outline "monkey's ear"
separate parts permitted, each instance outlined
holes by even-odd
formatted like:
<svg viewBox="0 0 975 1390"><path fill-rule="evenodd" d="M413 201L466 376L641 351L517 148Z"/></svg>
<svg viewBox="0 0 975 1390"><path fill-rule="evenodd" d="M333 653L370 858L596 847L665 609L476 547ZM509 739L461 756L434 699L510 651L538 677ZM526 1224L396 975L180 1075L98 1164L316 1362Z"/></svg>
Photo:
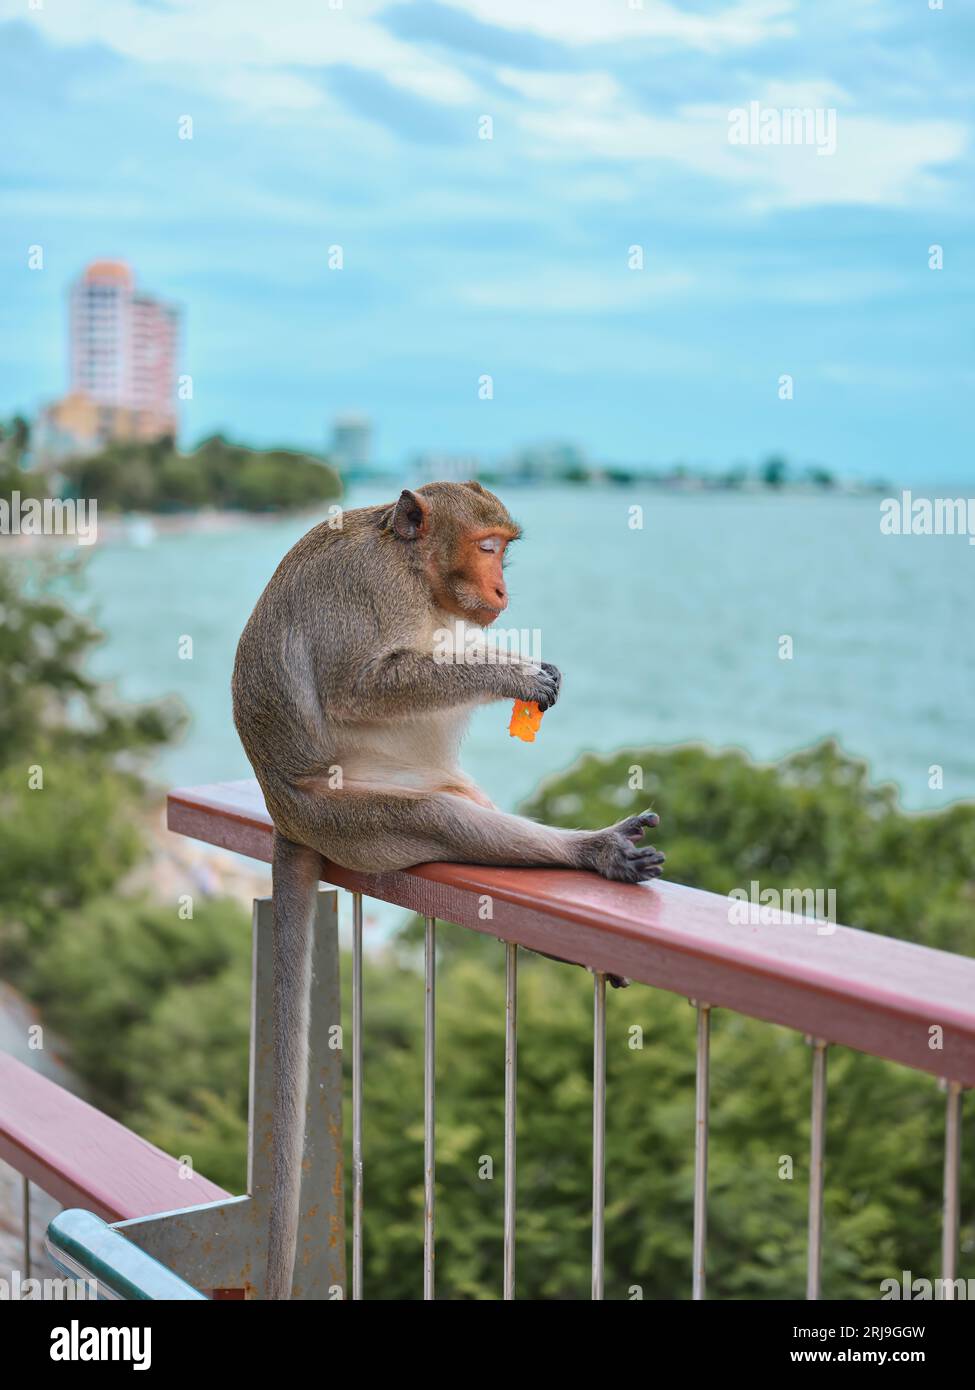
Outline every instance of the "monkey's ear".
<svg viewBox="0 0 975 1390"><path fill-rule="evenodd" d="M426 530L430 509L428 502L412 491L404 489L394 507L392 517L392 528L395 534L406 540L415 540Z"/></svg>
<svg viewBox="0 0 975 1390"><path fill-rule="evenodd" d="M463 485L479 493L484 494L485 490L479 482L475 480L468 480Z"/></svg>

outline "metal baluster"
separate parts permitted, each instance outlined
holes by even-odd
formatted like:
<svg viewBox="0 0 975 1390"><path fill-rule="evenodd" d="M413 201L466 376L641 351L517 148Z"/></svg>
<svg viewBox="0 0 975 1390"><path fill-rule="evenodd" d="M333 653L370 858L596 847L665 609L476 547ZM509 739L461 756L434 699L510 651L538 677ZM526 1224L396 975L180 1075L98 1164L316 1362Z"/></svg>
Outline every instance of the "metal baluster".
<svg viewBox="0 0 975 1390"><path fill-rule="evenodd" d="M28 1280L31 1276L31 1217L30 1184L28 1177L22 1176L22 1198L23 1264L23 1277Z"/></svg>
<svg viewBox="0 0 975 1390"><path fill-rule="evenodd" d="M505 1027L504 1195L504 1244L503 1299L510 1302L515 1296L516 1166L517 1058L517 943L505 943L506 984Z"/></svg>
<svg viewBox="0 0 975 1390"><path fill-rule="evenodd" d="M352 1045L353 1057L352 1080L352 1154L353 1176L352 1211L352 1300L361 1300L363 1296L363 1030L362 1008L363 1002L362 977L363 955L363 901L361 893L355 891L352 895L353 910L352 955Z"/></svg>
<svg viewBox="0 0 975 1390"><path fill-rule="evenodd" d="M434 1287L435 1115L435 917L425 917L425 1008L424 1031L424 1197L425 1202L424 1243L424 1300L434 1300Z"/></svg>
<svg viewBox="0 0 975 1390"><path fill-rule="evenodd" d="M815 1301L820 1298L821 1282L825 1134L827 1089L827 1042L821 1039L808 1039L813 1049L811 1126L807 1268L807 1300Z"/></svg>
<svg viewBox="0 0 975 1390"><path fill-rule="evenodd" d="M707 1187L709 1128L709 1074L710 1004L691 1001L697 1011L695 1165L694 1189L692 1299L704 1300L706 1296Z"/></svg>
<svg viewBox="0 0 975 1390"><path fill-rule="evenodd" d="M957 1257L960 1210L961 1113L962 1103L962 1086L960 1082L947 1080L944 1084L946 1092L942 1249L941 1274L944 1281L944 1299L953 1302L955 1294L953 1282L957 1275Z"/></svg>
<svg viewBox="0 0 975 1390"><path fill-rule="evenodd" d="M605 1194L605 1111L606 1089L605 1030L606 977L604 973L594 972L593 1081L593 1200L592 1223L592 1300L602 1300L604 1296L604 1216Z"/></svg>

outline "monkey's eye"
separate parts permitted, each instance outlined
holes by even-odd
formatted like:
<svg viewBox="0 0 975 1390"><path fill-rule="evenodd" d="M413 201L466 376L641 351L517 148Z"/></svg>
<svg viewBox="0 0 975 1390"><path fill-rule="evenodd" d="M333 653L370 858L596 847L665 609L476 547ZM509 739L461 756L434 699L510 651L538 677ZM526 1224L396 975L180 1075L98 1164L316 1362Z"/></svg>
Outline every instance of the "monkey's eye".
<svg viewBox="0 0 975 1390"><path fill-rule="evenodd" d="M489 553L497 553L500 548L500 540L495 537L491 537L478 541L478 548L482 551Z"/></svg>

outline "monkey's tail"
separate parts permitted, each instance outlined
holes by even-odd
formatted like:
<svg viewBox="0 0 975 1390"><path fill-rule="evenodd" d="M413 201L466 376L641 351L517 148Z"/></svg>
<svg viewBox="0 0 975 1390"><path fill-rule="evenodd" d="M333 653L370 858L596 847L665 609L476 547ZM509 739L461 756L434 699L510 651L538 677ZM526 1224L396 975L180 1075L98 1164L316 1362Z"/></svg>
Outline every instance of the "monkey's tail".
<svg viewBox="0 0 975 1390"><path fill-rule="evenodd" d="M320 854L275 834L273 844L273 1069L274 1081L271 1192L265 1296L269 1299L287 1299L291 1297L300 1211L301 1178L306 1118L312 939L320 871Z"/></svg>

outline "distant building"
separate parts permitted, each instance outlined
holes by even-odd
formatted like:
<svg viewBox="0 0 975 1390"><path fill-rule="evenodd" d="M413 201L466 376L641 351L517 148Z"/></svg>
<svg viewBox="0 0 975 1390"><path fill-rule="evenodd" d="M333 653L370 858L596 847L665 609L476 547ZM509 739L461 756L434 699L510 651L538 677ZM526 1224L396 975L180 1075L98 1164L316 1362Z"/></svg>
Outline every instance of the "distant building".
<svg viewBox="0 0 975 1390"><path fill-rule="evenodd" d="M368 472L371 464L372 434L371 422L365 415L345 414L334 419L329 453L332 462L343 474Z"/></svg>
<svg viewBox="0 0 975 1390"><path fill-rule="evenodd" d="M177 434L176 398L180 320L177 308L136 289L132 269L122 261L92 262L71 287L69 301L69 394L42 410L35 431L35 446L41 462L89 453L114 440L151 440Z"/></svg>
<svg viewBox="0 0 975 1390"><path fill-rule="evenodd" d="M571 443L557 441L523 448L502 462L500 471L515 479L544 481L565 478L581 479L589 475L593 466L582 449Z"/></svg>
<svg viewBox="0 0 975 1390"><path fill-rule="evenodd" d="M41 466L98 452L110 442L147 442L161 437L170 431L160 432L158 416L154 412L101 403L81 392L69 392L66 396L46 406L41 412L32 432L32 453Z"/></svg>
<svg viewBox="0 0 975 1390"><path fill-rule="evenodd" d="M478 457L472 454L449 454L429 452L417 455L413 460L410 472L411 479L418 484L433 481L452 481L463 482L477 479L480 468Z"/></svg>

